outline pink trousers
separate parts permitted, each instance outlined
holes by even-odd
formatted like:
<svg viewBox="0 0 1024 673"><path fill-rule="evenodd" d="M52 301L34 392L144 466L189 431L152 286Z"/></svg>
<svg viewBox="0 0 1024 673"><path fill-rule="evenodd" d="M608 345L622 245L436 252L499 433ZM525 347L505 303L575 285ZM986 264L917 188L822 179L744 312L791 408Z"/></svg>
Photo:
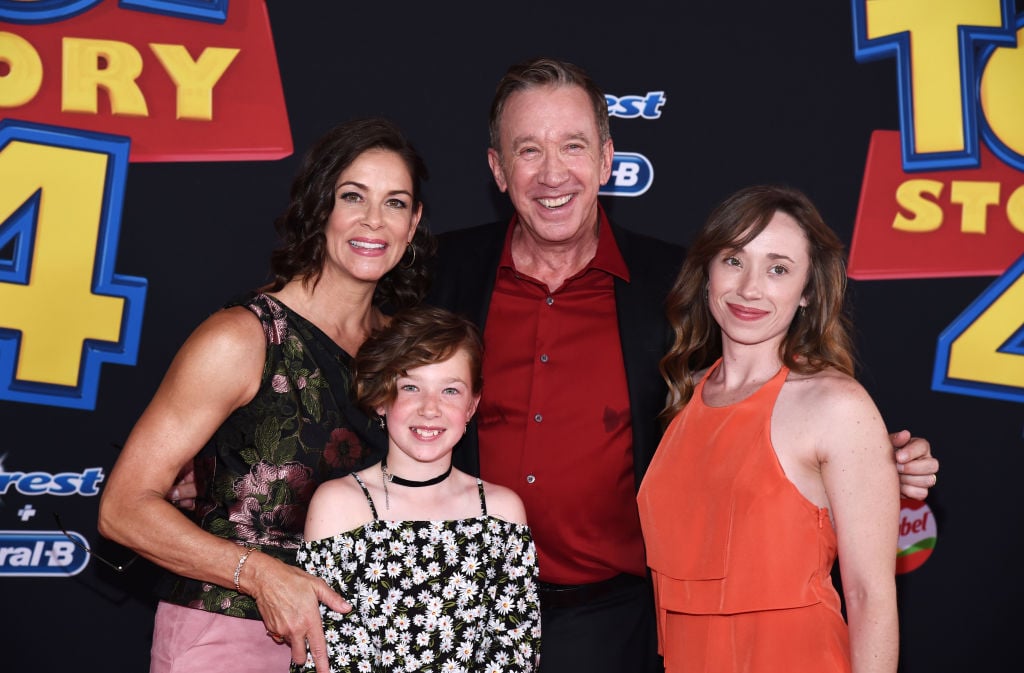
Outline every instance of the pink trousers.
<svg viewBox="0 0 1024 673"><path fill-rule="evenodd" d="M291 659L290 647L285 644L277 644L267 635L264 623L260 620L243 619L176 605L161 601L156 612L151 658L150 673L187 673L208 671L222 673L244 672L249 673L287 673Z"/></svg>

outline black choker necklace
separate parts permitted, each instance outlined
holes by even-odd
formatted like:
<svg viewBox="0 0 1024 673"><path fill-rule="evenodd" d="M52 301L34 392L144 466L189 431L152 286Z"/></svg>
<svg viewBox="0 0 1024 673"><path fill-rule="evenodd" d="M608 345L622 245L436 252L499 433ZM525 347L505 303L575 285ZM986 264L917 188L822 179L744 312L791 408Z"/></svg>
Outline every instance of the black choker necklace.
<svg viewBox="0 0 1024 673"><path fill-rule="evenodd" d="M385 503L386 509L390 510L389 492L387 487L388 483L393 483L404 486L411 487L420 487L434 485L444 481L450 474L452 470L452 464L450 463L448 469L442 474L430 479L423 481L415 481L402 478L392 474L388 470L386 462L386 458L381 460L382 482L385 498Z"/></svg>
<svg viewBox="0 0 1024 673"><path fill-rule="evenodd" d="M385 458L381 462L381 467L383 475L387 482L409 487L422 487L437 484L445 480L450 474L452 470L452 464L450 463L448 469L443 473L433 478L427 480L421 481L408 480L393 474L389 472Z"/></svg>

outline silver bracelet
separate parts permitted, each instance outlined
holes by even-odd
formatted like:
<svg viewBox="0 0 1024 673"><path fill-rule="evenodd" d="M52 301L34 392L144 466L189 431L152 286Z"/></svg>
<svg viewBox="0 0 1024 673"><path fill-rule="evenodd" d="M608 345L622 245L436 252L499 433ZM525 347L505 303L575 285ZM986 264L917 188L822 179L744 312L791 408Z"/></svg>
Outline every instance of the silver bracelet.
<svg viewBox="0 0 1024 673"><path fill-rule="evenodd" d="M249 556L256 548L247 544L243 544L245 550L240 555L234 574L234 585L237 592L242 593L239 582L241 571Z"/></svg>

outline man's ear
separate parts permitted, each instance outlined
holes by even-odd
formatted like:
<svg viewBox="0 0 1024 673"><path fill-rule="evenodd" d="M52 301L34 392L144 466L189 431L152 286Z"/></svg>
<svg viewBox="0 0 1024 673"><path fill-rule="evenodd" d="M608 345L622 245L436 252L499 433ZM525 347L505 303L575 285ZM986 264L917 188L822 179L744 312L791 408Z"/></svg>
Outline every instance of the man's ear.
<svg viewBox="0 0 1024 673"><path fill-rule="evenodd" d="M601 163L600 184L605 185L610 178L613 165L614 153L614 147L612 139L608 138L601 146Z"/></svg>
<svg viewBox="0 0 1024 673"><path fill-rule="evenodd" d="M496 184L499 190L503 193L507 191L507 182L500 155L497 150L488 147L487 155L490 168Z"/></svg>

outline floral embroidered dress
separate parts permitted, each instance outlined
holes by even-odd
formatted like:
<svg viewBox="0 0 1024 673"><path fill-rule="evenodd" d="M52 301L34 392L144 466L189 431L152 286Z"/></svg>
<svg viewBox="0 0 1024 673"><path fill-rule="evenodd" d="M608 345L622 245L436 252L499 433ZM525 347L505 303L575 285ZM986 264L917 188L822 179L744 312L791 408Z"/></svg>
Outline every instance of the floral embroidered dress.
<svg viewBox="0 0 1024 673"><path fill-rule="evenodd" d="M332 673L409 671L510 673L533 671L540 644L540 620L535 547L528 527L488 516L482 482L478 480L482 515L475 518L445 521L388 521L379 519L373 501L359 476L353 474L366 496L374 520L351 531L320 540L303 543L296 559L310 573L322 578L354 606L350 614L339 614L321 606ZM292 673L316 670L310 658L303 667L292 665Z"/></svg>
<svg viewBox="0 0 1024 673"><path fill-rule="evenodd" d="M266 337L266 357L260 388L252 402L232 412L195 459L197 498L193 517L204 530L224 538L256 546L260 551L294 565L296 550L301 542L308 502L319 483L341 476L379 460L387 436L348 399L350 356L311 323L275 299L259 293L224 307L243 306L260 318ZM250 619L260 619L254 599L229 588L169 574L163 577L156 591L162 599L179 605Z"/></svg>

